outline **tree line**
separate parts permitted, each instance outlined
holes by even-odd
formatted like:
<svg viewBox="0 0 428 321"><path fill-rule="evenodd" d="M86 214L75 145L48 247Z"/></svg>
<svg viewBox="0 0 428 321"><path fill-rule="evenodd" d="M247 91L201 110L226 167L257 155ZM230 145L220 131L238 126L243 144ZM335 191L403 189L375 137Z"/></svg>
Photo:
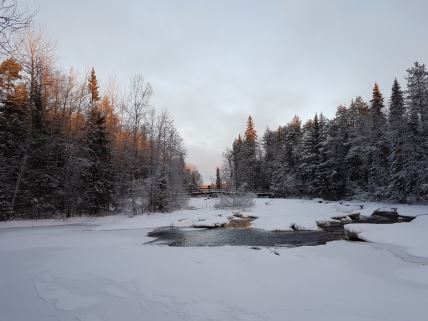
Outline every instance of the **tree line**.
<svg viewBox="0 0 428 321"><path fill-rule="evenodd" d="M50 45L39 32L26 31L19 43L19 47L0 63L0 219L23 217L31 218L47 216L57 213L64 213L68 216L127 209L134 214L146 211L167 211L178 207L183 203L185 188L190 184L199 184L200 176L196 169L186 166L183 142L170 116L165 112L157 112L150 102L153 91L149 83L139 74L131 80L127 93L122 98L114 88L107 88L101 93L95 70L91 70L90 74L82 77L72 71L65 72L55 64Z"/></svg>
<svg viewBox="0 0 428 321"><path fill-rule="evenodd" d="M296 115L289 123L274 130L267 129L259 140L250 115L244 136L239 135L234 141L231 148L224 153L223 177L232 188L254 191L268 191L276 196L317 197L335 200L345 198L354 198L372 200L387 200L399 202L428 202L428 73L425 65L417 62L407 70L407 87L404 91L396 79L393 83L390 98L386 103L378 84L374 85L371 101L366 102L360 97L355 97L348 106L339 106L334 117L328 120L322 113L303 123Z"/></svg>

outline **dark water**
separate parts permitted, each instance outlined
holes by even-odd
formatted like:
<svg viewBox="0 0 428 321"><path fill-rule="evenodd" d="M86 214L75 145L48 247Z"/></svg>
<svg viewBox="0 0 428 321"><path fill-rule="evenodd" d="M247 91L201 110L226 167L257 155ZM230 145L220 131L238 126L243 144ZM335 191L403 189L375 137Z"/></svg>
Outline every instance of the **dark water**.
<svg viewBox="0 0 428 321"><path fill-rule="evenodd" d="M231 228L191 229L183 229L170 227L158 228L147 235L156 239L148 244L165 244L170 246L183 247L222 246L228 245L235 246L284 246L289 247L323 245L328 242L338 240L350 240L359 241L358 236L346 234L343 225L350 222L348 217L348 221L332 220L319 225L322 230L310 231L306 230L280 231L270 231L248 228L243 229ZM391 224L392 223L410 222L413 218L385 213L378 215L374 215L370 217L362 217L358 216L353 218L351 223Z"/></svg>
<svg viewBox="0 0 428 321"><path fill-rule="evenodd" d="M342 237L336 233L329 233L322 231L269 231L254 229L236 229L220 228L200 230L184 230L177 228L172 228L169 227L157 229L148 235L157 239L151 242L158 244L162 243L170 246L187 247L212 246L222 246L226 245L239 246L288 246L317 245L324 244L330 241L341 239Z"/></svg>

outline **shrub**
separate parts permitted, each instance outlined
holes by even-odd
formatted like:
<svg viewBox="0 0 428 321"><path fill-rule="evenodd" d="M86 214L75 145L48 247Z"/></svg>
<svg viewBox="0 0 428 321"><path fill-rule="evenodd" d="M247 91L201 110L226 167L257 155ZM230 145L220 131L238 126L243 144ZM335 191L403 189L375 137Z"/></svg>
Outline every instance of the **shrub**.
<svg viewBox="0 0 428 321"><path fill-rule="evenodd" d="M247 209L253 207L254 203L255 194L250 192L242 192L236 191L238 192L231 192L228 194L223 194L219 195L217 200L215 204L214 203L214 208L219 209Z"/></svg>

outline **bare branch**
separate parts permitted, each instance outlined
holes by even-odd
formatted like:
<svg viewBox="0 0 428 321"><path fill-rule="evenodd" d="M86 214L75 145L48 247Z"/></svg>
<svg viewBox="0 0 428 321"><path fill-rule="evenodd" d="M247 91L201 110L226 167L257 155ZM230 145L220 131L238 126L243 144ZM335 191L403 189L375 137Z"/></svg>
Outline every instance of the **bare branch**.
<svg viewBox="0 0 428 321"><path fill-rule="evenodd" d="M18 32L29 27L35 14L36 13L30 13L26 11L19 11L16 0L0 0L0 53L5 54L9 54L15 50L14 36Z"/></svg>

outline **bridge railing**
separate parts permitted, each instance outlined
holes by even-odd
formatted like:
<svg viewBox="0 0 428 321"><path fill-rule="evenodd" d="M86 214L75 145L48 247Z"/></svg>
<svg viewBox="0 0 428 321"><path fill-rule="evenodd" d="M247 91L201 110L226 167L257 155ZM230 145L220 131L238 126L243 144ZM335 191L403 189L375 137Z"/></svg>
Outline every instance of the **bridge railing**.
<svg viewBox="0 0 428 321"><path fill-rule="evenodd" d="M223 188L218 188L214 186L207 187L203 186L188 192L193 196L209 195L226 194L233 194L237 192L235 190L235 192L230 190L230 189L222 187ZM258 197L274 197L274 196L271 192L267 191L260 191L253 193Z"/></svg>

